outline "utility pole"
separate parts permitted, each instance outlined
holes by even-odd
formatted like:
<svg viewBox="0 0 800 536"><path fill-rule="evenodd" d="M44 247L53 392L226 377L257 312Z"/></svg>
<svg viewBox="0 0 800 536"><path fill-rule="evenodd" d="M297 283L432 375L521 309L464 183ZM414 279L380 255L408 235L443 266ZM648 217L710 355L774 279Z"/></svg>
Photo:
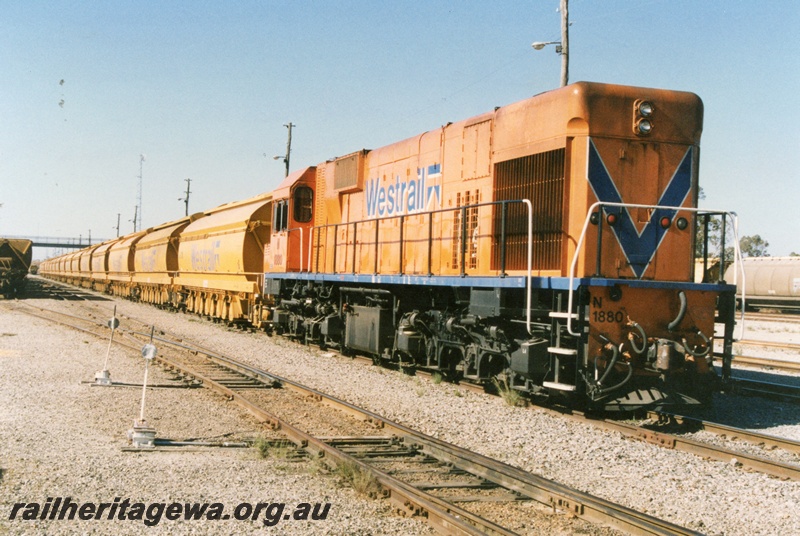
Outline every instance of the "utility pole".
<svg viewBox="0 0 800 536"><path fill-rule="evenodd" d="M136 233L137 229L137 222L138 208L138 204L135 208L135 211L133 220L128 220L133 222L134 226L133 232Z"/></svg>
<svg viewBox="0 0 800 536"><path fill-rule="evenodd" d="M120 218L121 214L119 212L118 215L116 229L116 236L119 237L120 227Z"/></svg>
<svg viewBox="0 0 800 536"><path fill-rule="evenodd" d="M568 0L560 0L561 22L561 57L562 61L561 68L561 87L568 85L569 65L569 28L568 5Z"/></svg>
<svg viewBox="0 0 800 536"><path fill-rule="evenodd" d="M189 206L189 201L191 190L190 192L190 188L191 178L184 179L187 183L186 193L185 198L179 198L178 200L180 201L184 201L185 205L185 216L188 216Z"/></svg>
<svg viewBox="0 0 800 536"><path fill-rule="evenodd" d="M274 159L276 160L283 159L285 164L285 176L289 175L290 164L290 160L292 137L292 128L297 125L290 122L283 125L288 128L288 136L286 152L285 156L275 156Z"/></svg>

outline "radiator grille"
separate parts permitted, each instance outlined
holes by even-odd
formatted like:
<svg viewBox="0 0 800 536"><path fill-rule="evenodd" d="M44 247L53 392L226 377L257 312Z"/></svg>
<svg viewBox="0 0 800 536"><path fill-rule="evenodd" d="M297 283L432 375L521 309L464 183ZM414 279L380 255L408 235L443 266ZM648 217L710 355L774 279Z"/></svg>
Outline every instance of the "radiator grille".
<svg viewBox="0 0 800 536"><path fill-rule="evenodd" d="M563 215L565 152L563 148L498 163L495 167L495 201L529 199L533 206L533 270L554 270L560 268L563 244ZM508 206L506 229L506 270L522 270L527 268L527 207L520 203L513 203ZM495 208L494 221L495 236L492 260L492 269L501 270L501 207Z"/></svg>

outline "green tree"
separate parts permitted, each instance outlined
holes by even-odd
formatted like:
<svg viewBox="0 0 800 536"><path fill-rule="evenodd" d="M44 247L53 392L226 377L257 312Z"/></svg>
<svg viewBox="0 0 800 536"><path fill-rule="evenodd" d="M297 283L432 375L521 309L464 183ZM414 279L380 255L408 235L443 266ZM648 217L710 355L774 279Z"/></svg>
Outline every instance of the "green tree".
<svg viewBox="0 0 800 536"><path fill-rule="evenodd" d="M740 248L744 257L766 257L770 256L767 250L769 243L761 238L760 235L754 235L750 236L745 236L740 239Z"/></svg>
<svg viewBox="0 0 800 536"><path fill-rule="evenodd" d="M724 245L726 263L732 262L734 257L734 248L728 245L733 243L733 234L731 222L727 221L725 227L724 240L723 235L722 215L708 215L708 258L718 258ZM769 243L756 234L751 236L742 236L739 241L740 249L744 257L759 257L770 256L767 250ZM705 220L706 216L699 216L697 220L695 248L695 258L702 258L705 240ZM704 200L706 196L700 187L698 196L699 200Z"/></svg>

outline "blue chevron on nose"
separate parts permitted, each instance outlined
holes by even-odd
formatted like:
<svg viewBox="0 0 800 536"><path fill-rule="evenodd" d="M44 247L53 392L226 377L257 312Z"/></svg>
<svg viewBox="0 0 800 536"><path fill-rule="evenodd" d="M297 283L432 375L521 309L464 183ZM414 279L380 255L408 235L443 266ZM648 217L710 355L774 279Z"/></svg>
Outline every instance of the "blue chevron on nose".
<svg viewBox="0 0 800 536"><path fill-rule="evenodd" d="M619 214L617 224L611 228L630 266L637 278L641 279L669 229L664 229L658 224L663 217L673 219L677 210L656 208L640 232L627 208L623 208ZM592 140L590 139L587 177L590 185L599 201L603 203L624 203L614 182ZM658 206L682 206L692 187L692 159L693 147L689 147L657 203ZM606 214L616 210L616 206L603 209Z"/></svg>

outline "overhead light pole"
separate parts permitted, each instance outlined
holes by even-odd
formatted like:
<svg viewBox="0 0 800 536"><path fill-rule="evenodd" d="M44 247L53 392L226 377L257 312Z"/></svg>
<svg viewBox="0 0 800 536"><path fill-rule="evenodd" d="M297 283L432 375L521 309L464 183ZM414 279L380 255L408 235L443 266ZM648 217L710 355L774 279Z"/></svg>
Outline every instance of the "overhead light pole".
<svg viewBox="0 0 800 536"><path fill-rule="evenodd" d="M555 51L561 56L561 87L568 85L569 71L569 28L568 5L568 0L560 0L561 26L561 41L537 42L532 43L532 48L539 51L548 45L556 45Z"/></svg>
<svg viewBox="0 0 800 536"><path fill-rule="evenodd" d="M292 130L295 125L293 123L289 122L290 123L283 125L288 128L288 135L286 152L285 156L275 156L273 160L278 160L283 159L285 166L285 176L288 176L290 167L290 160L292 137Z"/></svg>
<svg viewBox="0 0 800 536"><path fill-rule="evenodd" d="M137 231L137 224L138 206L139 205L135 206L135 211L134 216L132 220L129 220L129 222L133 222L133 228L134 226L133 232L136 233Z"/></svg>
<svg viewBox="0 0 800 536"><path fill-rule="evenodd" d="M188 216L188 212L190 193L191 193L190 188L191 178L184 179L187 183L186 193L184 198L180 198L177 200L182 201L185 203L185 216Z"/></svg>

